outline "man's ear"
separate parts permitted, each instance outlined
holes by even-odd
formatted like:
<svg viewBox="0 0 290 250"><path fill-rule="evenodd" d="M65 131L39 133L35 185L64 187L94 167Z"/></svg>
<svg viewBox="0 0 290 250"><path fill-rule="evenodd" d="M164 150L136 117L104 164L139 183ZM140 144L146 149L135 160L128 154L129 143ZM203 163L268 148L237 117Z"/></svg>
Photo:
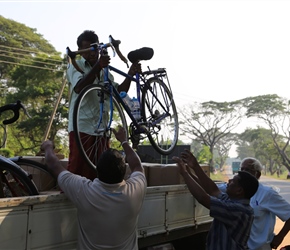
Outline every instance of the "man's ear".
<svg viewBox="0 0 290 250"><path fill-rule="evenodd" d="M260 171L256 171L256 178L259 179L261 175L261 172Z"/></svg>
<svg viewBox="0 0 290 250"><path fill-rule="evenodd" d="M244 197L244 190L241 186L237 192L237 195L241 197Z"/></svg>

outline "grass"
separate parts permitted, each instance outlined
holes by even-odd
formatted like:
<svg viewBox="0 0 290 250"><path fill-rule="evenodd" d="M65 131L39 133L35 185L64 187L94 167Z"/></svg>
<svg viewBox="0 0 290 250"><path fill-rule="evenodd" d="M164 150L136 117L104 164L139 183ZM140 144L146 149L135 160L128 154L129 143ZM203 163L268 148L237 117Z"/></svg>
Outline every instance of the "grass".
<svg viewBox="0 0 290 250"><path fill-rule="evenodd" d="M214 174L215 173L210 173L210 178L215 181L218 181L227 182L229 178L227 177L229 176L224 175L223 172L218 171Z"/></svg>
<svg viewBox="0 0 290 250"><path fill-rule="evenodd" d="M210 173L210 178L215 181L222 181L227 182L229 178L227 175L223 174L223 172L217 171L217 173L216 174L212 173ZM267 175L261 174L264 176L266 176L274 179L283 180L288 180L290 183L290 179L287 179L287 173L289 173L285 171L285 172L280 175L280 177L277 176L277 174L272 175L269 173L265 174Z"/></svg>
<svg viewBox="0 0 290 250"><path fill-rule="evenodd" d="M290 182L290 179L287 179L287 176L288 172L286 171L284 172L278 177L276 173L272 175L268 172L268 173L265 174L267 175L262 174L265 176L276 179L283 180L289 180Z"/></svg>

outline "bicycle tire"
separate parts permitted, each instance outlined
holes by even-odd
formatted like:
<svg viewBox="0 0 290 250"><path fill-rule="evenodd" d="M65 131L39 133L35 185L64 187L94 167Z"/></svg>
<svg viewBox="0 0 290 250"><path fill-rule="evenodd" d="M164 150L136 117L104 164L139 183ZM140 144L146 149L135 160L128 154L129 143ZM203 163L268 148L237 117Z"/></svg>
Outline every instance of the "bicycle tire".
<svg viewBox="0 0 290 250"><path fill-rule="evenodd" d="M113 120L111 126L107 125L109 124L108 117L110 117L110 105L107 103L110 98L110 92L100 85L92 84L82 90L76 100L73 116L73 127L75 134L75 139L82 156L91 167L96 170L98 160L102 152L109 148L115 148L120 149L120 144L117 140L113 141L111 137L112 133L111 128L114 128L120 125L126 130L127 139L128 137L128 129L126 119L123 111L120 105L114 96L112 97L113 103ZM103 111L102 122L99 127L101 129L97 131L97 125L99 121L99 111L101 96L103 96L106 104ZM86 142L93 141L92 145L86 150ZM90 131L81 131L84 124ZM85 132L85 135L80 136L80 132ZM90 102L86 101L90 98Z"/></svg>
<svg viewBox="0 0 290 250"><path fill-rule="evenodd" d="M57 182L57 180L51 172L47 167L46 165L34 160L26 159L20 156L15 157L9 158L11 160L32 176L32 180L33 180L39 192L41 192L59 190Z"/></svg>
<svg viewBox="0 0 290 250"><path fill-rule="evenodd" d="M163 155L169 155L174 149L177 143L178 139L179 128L177 110L173 98L171 91L168 88L158 77L153 77L147 80L142 91L142 112L141 112L143 121L148 124L148 138L151 144L156 151ZM166 112L168 116L158 121Z"/></svg>
<svg viewBox="0 0 290 250"><path fill-rule="evenodd" d="M15 163L8 159L2 156L0 156L0 169L1 193L4 198L13 197L27 196L38 195L39 193L33 181L30 177L28 173L26 172L19 166Z"/></svg>

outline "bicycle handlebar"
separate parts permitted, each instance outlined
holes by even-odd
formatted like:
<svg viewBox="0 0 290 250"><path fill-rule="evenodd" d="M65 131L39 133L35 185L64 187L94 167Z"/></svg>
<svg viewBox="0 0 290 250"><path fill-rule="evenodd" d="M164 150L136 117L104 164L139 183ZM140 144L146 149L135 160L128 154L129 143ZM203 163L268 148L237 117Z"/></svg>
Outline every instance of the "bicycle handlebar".
<svg viewBox="0 0 290 250"><path fill-rule="evenodd" d="M0 114L5 111L12 110L14 114L14 116L12 118L4 120L3 123L5 125L13 123L17 120L18 120L19 116L19 110L22 108L25 114L29 117L30 117L26 109L21 102L21 101L18 100L16 103L4 105L5 106L0 107Z"/></svg>
<svg viewBox="0 0 290 250"><path fill-rule="evenodd" d="M120 40L116 40L110 35L109 37L110 41L114 48L115 48L116 52L121 60L127 64L128 67L128 60L124 57L119 48L119 46L121 42Z"/></svg>
<svg viewBox="0 0 290 250"><path fill-rule="evenodd" d="M122 42L119 40L115 40L111 35L109 36L110 42L106 44L100 44L96 43L92 44L89 48L76 51L71 51L68 46L67 49L67 54L69 58L70 58L73 65L79 72L84 73L80 68L76 62L75 59L76 55L79 54L90 51L96 50L100 51L101 54L107 53L106 48L111 47L115 56L115 52L116 52L121 60L126 63L128 68L129 68L128 64L128 60L123 56L119 49L119 44ZM148 47L144 47L133 51L132 51L128 54L128 58L131 63L140 62L138 61L145 60L149 60L153 57L154 53L153 49Z"/></svg>
<svg viewBox="0 0 290 250"><path fill-rule="evenodd" d="M66 49L67 50L67 54L70 58L72 60L72 64L78 69L78 66L76 66L75 59L76 55L86 52L91 51L97 50L100 51L101 54L105 52L107 47L108 48L111 47L115 57L115 52L116 52L120 59L126 64L128 68L128 61L122 54L119 48L119 46L121 42L120 40L115 40L110 34L109 38L110 42L105 44L99 44L97 43L91 44L91 48L90 46L89 48L76 51L71 51L68 46Z"/></svg>

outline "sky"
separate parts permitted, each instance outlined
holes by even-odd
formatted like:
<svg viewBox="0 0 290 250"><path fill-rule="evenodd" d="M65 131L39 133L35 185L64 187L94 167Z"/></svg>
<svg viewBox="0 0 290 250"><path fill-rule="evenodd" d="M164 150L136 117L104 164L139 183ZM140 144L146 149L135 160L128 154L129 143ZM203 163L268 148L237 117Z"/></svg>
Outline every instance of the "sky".
<svg viewBox="0 0 290 250"><path fill-rule="evenodd" d="M181 108L195 102L215 101L219 102L236 100L252 96L275 94L290 99L290 31L290 1L284 0L229 0L225 1L215 0L182 0L172 1L155 0L113 1L109 0L101 1L6 1L0 0L0 15L34 28L60 52L65 55L67 45L73 50L77 50L76 39L86 29L94 30L98 34L100 42L108 42L109 34L121 41L120 48L125 56L131 51L143 47L150 47L154 49L154 57L149 61L142 62L142 69L166 68L177 107ZM111 65L127 72L126 65L111 54ZM134 86L129 94L134 96Z"/></svg>

